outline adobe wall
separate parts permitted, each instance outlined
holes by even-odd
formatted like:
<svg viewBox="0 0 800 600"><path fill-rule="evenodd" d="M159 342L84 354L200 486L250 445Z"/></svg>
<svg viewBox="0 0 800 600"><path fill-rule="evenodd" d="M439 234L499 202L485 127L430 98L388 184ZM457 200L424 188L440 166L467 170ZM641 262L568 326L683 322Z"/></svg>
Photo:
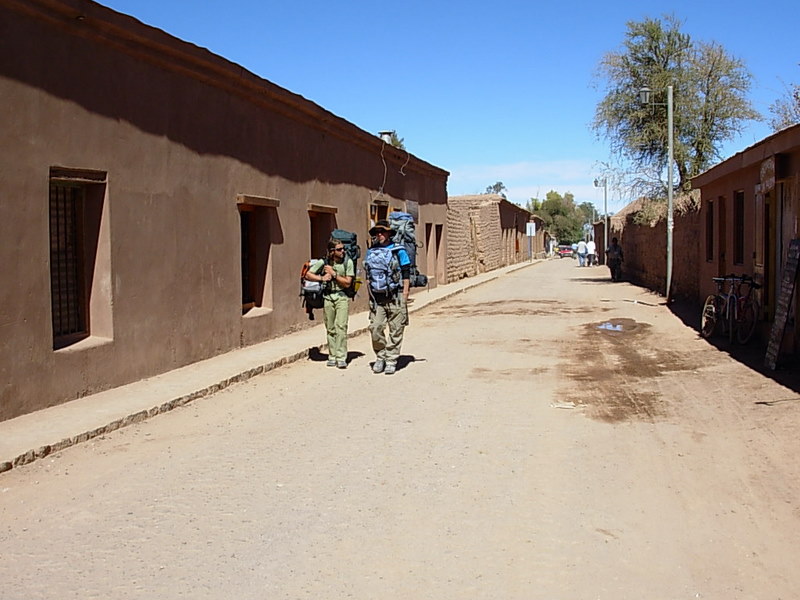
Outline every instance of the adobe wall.
<svg viewBox="0 0 800 600"><path fill-rule="evenodd" d="M542 219L538 217L533 217L532 219L535 224L536 235L529 239L526 236L523 243L530 244L531 257L537 259L542 259L547 257L547 247L550 236L546 230Z"/></svg>
<svg viewBox="0 0 800 600"><path fill-rule="evenodd" d="M660 220L654 225L637 225L633 223L632 215L628 215L621 231L616 230L613 226L613 219L609 238L618 237L624 252L623 275L625 280L658 292L664 295L665 287L666 259L666 224L664 220Z"/></svg>
<svg viewBox="0 0 800 600"><path fill-rule="evenodd" d="M653 224L636 225L633 214L626 216L624 226L621 231L610 228L610 237L619 236L625 255L623 270L625 279L664 295L666 291L667 251L666 219L662 218ZM673 258L671 288L671 296L676 299L696 300L699 294L698 287L700 224L700 213L696 209L683 214L674 213L673 244Z"/></svg>
<svg viewBox="0 0 800 600"><path fill-rule="evenodd" d="M527 224L532 215L527 210L502 198L498 204L500 224L503 239L502 244L503 250L501 260L503 265L515 264L529 259L528 239L526 234ZM533 239L537 242L541 242L543 235ZM531 244L532 249L535 244Z"/></svg>
<svg viewBox="0 0 800 600"><path fill-rule="evenodd" d="M503 265L502 255L503 251L503 232L501 228L499 207L497 202L481 203L477 208L477 218L479 225L476 238L478 273L490 271Z"/></svg>
<svg viewBox="0 0 800 600"><path fill-rule="evenodd" d="M477 230L480 224L473 215L472 206L473 202L472 197L460 196L448 198L447 229L447 237L448 253L446 259L447 281L451 282L467 277L475 276L478 272L477 267Z"/></svg>
<svg viewBox="0 0 800 600"><path fill-rule="evenodd" d="M280 88L213 54L94 3L52 0L45 3L0 3L0 93L4 106L0 119L0 164L4 164L0 208L0 319L4 341L0 349L0 420L150 376L307 326L298 295L299 268L310 257L310 211L328 211L333 226L357 232L365 249L370 207L383 181L381 198L397 209L419 204L419 231L430 231L436 247L426 244L423 258L433 266L432 286L445 279L447 173L383 142L301 97ZM88 268L93 269L90 338L54 351L50 300L49 175L54 167L105 174L96 254ZM268 264L269 296L267 304L242 315L241 228L238 201L244 194L269 204ZM364 293L351 310L366 309Z"/></svg>
<svg viewBox="0 0 800 600"><path fill-rule="evenodd" d="M673 261L672 296L677 299L693 300L702 301L699 286L699 266L701 259L702 220L700 210L694 210L681 214L675 214L675 225L673 235Z"/></svg>
<svg viewBox="0 0 800 600"><path fill-rule="evenodd" d="M456 196L448 198L448 240L447 273L448 281L454 281L522 261L528 259L526 224L531 215L528 211L494 194ZM545 236L542 230L540 240Z"/></svg>

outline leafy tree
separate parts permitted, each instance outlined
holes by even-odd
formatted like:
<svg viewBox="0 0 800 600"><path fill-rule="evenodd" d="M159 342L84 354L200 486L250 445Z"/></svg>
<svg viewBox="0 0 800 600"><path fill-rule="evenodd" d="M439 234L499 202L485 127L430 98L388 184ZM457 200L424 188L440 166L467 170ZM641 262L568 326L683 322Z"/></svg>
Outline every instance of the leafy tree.
<svg viewBox="0 0 800 600"><path fill-rule="evenodd" d="M541 218L545 224L546 229L561 243L571 243L576 242L583 237L583 225L587 220L584 213L586 203L576 207L573 193L567 192L563 196L552 189L546 195L544 200L532 198L528 204L529 210Z"/></svg>
<svg viewBox="0 0 800 600"><path fill-rule="evenodd" d="M770 105L770 110L772 117L769 121L770 126L776 131L795 124L800 123L800 85L794 84L786 90L784 97L778 99Z"/></svg>
<svg viewBox="0 0 800 600"><path fill-rule="evenodd" d="M536 214L541 208L542 201L537 198L531 198L526 204L525 208L528 212Z"/></svg>
<svg viewBox="0 0 800 600"><path fill-rule="evenodd" d="M607 53L599 65L600 77L606 80L606 95L597 106L592 126L598 136L610 140L612 154L636 167L636 174L628 184L655 195L663 195L665 187L661 180L668 157L667 111L665 106L642 106L638 99L639 90L645 86L653 90L653 103L666 104L666 86L673 85L674 155L677 187L688 187L690 178L707 169L718 156L722 144L742 131L746 121L761 118L745 97L751 86L751 76L742 61L732 57L717 43L696 43L680 30L680 24L674 16L666 16L661 20L648 18L641 22L629 22L622 50Z"/></svg>
<svg viewBox="0 0 800 600"><path fill-rule="evenodd" d="M500 197L506 198L506 194L504 192L508 190L505 185L501 181L497 181L496 183L492 185L487 187L484 194L496 194L502 196Z"/></svg>
<svg viewBox="0 0 800 600"><path fill-rule="evenodd" d="M581 218L583 223L590 223L594 221L596 214L596 210L593 204L588 202L584 202L579 204L576 209L579 214Z"/></svg>

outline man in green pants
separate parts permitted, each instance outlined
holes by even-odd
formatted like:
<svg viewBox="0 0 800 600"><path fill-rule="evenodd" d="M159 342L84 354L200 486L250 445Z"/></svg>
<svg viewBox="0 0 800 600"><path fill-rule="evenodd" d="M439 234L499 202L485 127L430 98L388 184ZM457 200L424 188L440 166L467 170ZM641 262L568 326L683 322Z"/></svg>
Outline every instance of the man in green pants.
<svg viewBox="0 0 800 600"><path fill-rule="evenodd" d="M324 299L323 311L324 321L327 333L328 351L328 356L327 366L343 369L347 368L347 340L349 313L349 298L343 290L351 286L355 273L355 268L352 259L345 254L344 246L341 241L331 238L327 246L328 250L326 259L314 263L305 278L311 281L320 281L324 287L323 295Z"/></svg>

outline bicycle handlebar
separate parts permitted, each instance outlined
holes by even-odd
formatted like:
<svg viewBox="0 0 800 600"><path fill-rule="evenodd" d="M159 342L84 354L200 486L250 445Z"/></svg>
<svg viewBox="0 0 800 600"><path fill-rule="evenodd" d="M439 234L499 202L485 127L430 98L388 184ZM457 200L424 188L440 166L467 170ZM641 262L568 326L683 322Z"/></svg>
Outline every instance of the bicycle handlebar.
<svg viewBox="0 0 800 600"><path fill-rule="evenodd" d="M712 277L712 280L720 284L728 281L733 282L743 283L748 285L754 289L760 289L762 286L754 280L752 276L746 274L738 275L732 273L721 277Z"/></svg>

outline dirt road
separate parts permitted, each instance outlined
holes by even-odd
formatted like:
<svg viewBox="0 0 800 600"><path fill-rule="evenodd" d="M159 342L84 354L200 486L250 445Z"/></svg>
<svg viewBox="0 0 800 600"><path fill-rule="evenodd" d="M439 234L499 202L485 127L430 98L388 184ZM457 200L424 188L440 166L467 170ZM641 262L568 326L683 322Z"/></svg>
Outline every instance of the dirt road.
<svg viewBox="0 0 800 600"><path fill-rule="evenodd" d="M393 376L371 374L368 338L351 340L352 365L343 372L312 360L292 364L166 414L0 475L0 599L72 598L407 599L790 599L800 596L797 541L800 537L799 394L744 366L697 336L652 295L628 284L610 284L606 268L578 268L572 259L541 262L414 314L403 349L403 367Z"/></svg>

